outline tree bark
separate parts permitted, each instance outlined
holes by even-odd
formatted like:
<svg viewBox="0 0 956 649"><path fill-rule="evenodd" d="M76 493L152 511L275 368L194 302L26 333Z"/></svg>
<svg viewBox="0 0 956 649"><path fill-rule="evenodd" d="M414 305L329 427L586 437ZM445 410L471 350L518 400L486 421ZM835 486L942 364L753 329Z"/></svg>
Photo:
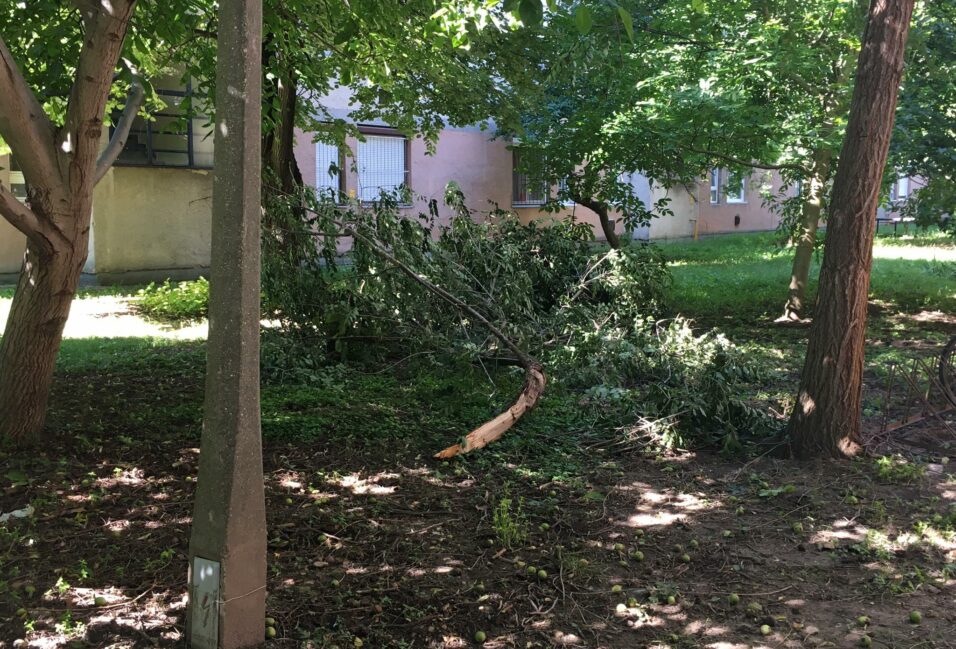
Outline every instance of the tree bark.
<svg viewBox="0 0 956 649"><path fill-rule="evenodd" d="M0 438L21 444L35 439L43 428L55 363L63 331L87 255L93 191L98 170L109 166L122 147L108 147L110 154L99 156L105 109L115 69L136 0L116 0L111 3L81 3L80 16L84 26L84 38L62 128L55 128L34 96L4 42L0 38L0 135L11 147L22 168L28 188L29 206L18 203L7 190L0 189L0 214L27 236L28 245L0 348ZM122 127L114 133L114 139L127 137Z"/></svg>
<svg viewBox="0 0 956 649"><path fill-rule="evenodd" d="M791 451L800 459L817 456L848 457L858 452L862 446L860 433L862 385L868 295L875 221L881 180L886 163L900 81L902 77L905 45L915 0L872 0L862 42L848 125L835 178L828 219L828 229L815 312L796 404L787 428Z"/></svg>
<svg viewBox="0 0 956 649"><path fill-rule="evenodd" d="M621 247L621 242L619 237L615 230L615 225L609 216L609 207L605 202L587 198L577 197L574 201L598 214L600 224L606 240L610 247L617 250Z"/></svg>
<svg viewBox="0 0 956 649"><path fill-rule="evenodd" d="M800 228L797 238L788 296L783 315L779 318L777 322L801 322L805 316L806 298L809 275L819 222L822 211L823 197L832 157L829 151L820 151L808 182L808 196L801 209Z"/></svg>
<svg viewBox="0 0 956 649"><path fill-rule="evenodd" d="M82 253L72 250L45 259L32 243L28 246L8 321L0 346L0 437L17 441L24 441L34 437L43 426L56 358L64 325L69 314L72 298L84 264L87 252L85 239L76 245L82 246Z"/></svg>

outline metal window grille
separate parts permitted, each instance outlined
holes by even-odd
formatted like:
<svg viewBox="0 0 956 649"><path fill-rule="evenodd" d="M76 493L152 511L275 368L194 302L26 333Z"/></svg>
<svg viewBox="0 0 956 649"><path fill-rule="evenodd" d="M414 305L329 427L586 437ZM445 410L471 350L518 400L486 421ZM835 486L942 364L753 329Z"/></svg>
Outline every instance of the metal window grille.
<svg viewBox="0 0 956 649"><path fill-rule="evenodd" d="M547 187L544 183L532 181L528 174L520 171L520 157L516 150L513 156L513 205L517 206L540 205L545 204L547 197Z"/></svg>
<svg viewBox="0 0 956 649"><path fill-rule="evenodd" d="M322 198L331 198L338 202L341 185L340 151L337 146L317 141L315 145L316 173L315 184L317 192Z"/></svg>
<svg viewBox="0 0 956 649"><path fill-rule="evenodd" d="M378 200L382 192L396 192L406 183L408 172L406 149L406 138L397 136L383 136L365 135L365 141L359 141L357 154L358 172L358 193L360 200L368 202Z"/></svg>
<svg viewBox="0 0 956 649"><path fill-rule="evenodd" d="M139 116L135 119L123 150L115 162L119 165L136 166L153 166L195 168L213 168L213 144L212 127L205 116L188 114L192 95L191 86L187 84L185 90L157 89L157 93L167 107L153 114L149 120Z"/></svg>

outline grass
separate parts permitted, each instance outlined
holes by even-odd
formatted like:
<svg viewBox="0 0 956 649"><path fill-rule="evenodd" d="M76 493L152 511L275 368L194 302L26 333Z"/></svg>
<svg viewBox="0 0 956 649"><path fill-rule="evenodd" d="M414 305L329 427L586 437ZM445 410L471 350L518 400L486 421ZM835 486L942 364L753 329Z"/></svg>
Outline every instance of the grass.
<svg viewBox="0 0 956 649"><path fill-rule="evenodd" d="M713 237L698 241L665 242L661 245L674 277L672 303L675 311L708 323L720 321L776 317L782 310L789 284L793 250L779 245L776 233L760 233ZM956 312L956 241L937 232L913 237L879 236L874 247L874 261L871 282L871 300L890 310L911 313L922 309ZM810 277L809 296L811 302L815 297L821 257L819 253L814 256Z"/></svg>

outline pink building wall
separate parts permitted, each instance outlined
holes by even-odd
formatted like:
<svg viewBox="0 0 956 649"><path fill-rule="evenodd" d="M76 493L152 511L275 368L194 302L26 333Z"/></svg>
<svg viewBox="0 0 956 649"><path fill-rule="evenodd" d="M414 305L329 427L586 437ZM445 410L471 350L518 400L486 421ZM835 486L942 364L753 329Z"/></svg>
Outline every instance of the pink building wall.
<svg viewBox="0 0 956 649"><path fill-rule="evenodd" d="M698 234L762 231L774 230L779 224L780 216L767 205L762 194L768 191L774 196L778 196L783 184L779 174L755 171L746 179L745 202L728 202L724 185L726 181L725 172L721 173L720 195L717 203L711 203L709 176L697 184L698 226ZM794 190L790 189L787 195L792 195Z"/></svg>
<svg viewBox="0 0 956 649"><path fill-rule="evenodd" d="M429 200L437 201L440 224L447 224L453 213L443 202L446 184L453 180L459 184L465 196L467 205L479 218L495 207L512 210L512 154L506 141L492 138L491 133L474 128L460 129L445 129L436 144L435 151L429 155L425 142L419 137L411 141L409 163L413 203L402 211L411 216L421 213L427 213ZM535 207L519 207L514 209L520 221L526 223L535 220L546 221L571 217L593 226L597 239L604 240L596 213L575 204L555 213L546 213ZM296 135L296 157L304 179L311 184L316 176L316 156L311 134L298 131ZM344 170L346 193L358 187L358 175L352 164L353 158L347 157ZM357 138L348 137L345 144L354 155L357 149ZM617 229L620 233L624 229L618 224Z"/></svg>

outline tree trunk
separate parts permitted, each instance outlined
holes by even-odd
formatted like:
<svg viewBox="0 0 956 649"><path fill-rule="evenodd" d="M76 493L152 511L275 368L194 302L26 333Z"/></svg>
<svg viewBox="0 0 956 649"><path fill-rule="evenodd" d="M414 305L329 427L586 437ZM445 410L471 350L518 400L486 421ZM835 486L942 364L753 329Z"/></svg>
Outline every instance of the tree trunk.
<svg viewBox="0 0 956 649"><path fill-rule="evenodd" d="M796 404L787 428L792 453L801 458L817 456L847 457L861 449L860 424L867 304L876 212L882 175L885 167L903 66L906 38L915 0L872 0L863 39L847 130L834 182L818 296Z"/></svg>
<svg viewBox="0 0 956 649"><path fill-rule="evenodd" d="M42 429L62 333L87 255L94 184L112 164L121 149L141 98L136 91L131 94L106 151L99 152L104 116L113 76L136 0L117 0L101 3L79 3L78 9L85 33L62 127L55 126L43 109L0 35L0 134L22 167L28 189L29 205L22 204L5 188L0 185L0 215L26 236L29 243L0 347L0 439L21 443L37 437Z"/></svg>
<svg viewBox="0 0 956 649"><path fill-rule="evenodd" d="M59 252L45 259L32 244L28 245L4 335L0 342L0 437L21 444L32 441L43 427L56 359L63 331L87 254L87 243L84 235L71 251Z"/></svg>
<svg viewBox="0 0 956 649"><path fill-rule="evenodd" d="M610 247L614 249L619 249L622 245L619 237L615 230L615 225L609 216L609 208L606 203L588 198L577 197L573 200L578 203L594 212L598 215L600 224L606 240Z"/></svg>
<svg viewBox="0 0 956 649"><path fill-rule="evenodd" d="M808 183L808 196L802 207L799 234L797 238L788 297L783 314L777 322L801 322L805 316L806 298L811 264L822 207L826 179L828 175L832 156L829 151L818 152L813 174Z"/></svg>

